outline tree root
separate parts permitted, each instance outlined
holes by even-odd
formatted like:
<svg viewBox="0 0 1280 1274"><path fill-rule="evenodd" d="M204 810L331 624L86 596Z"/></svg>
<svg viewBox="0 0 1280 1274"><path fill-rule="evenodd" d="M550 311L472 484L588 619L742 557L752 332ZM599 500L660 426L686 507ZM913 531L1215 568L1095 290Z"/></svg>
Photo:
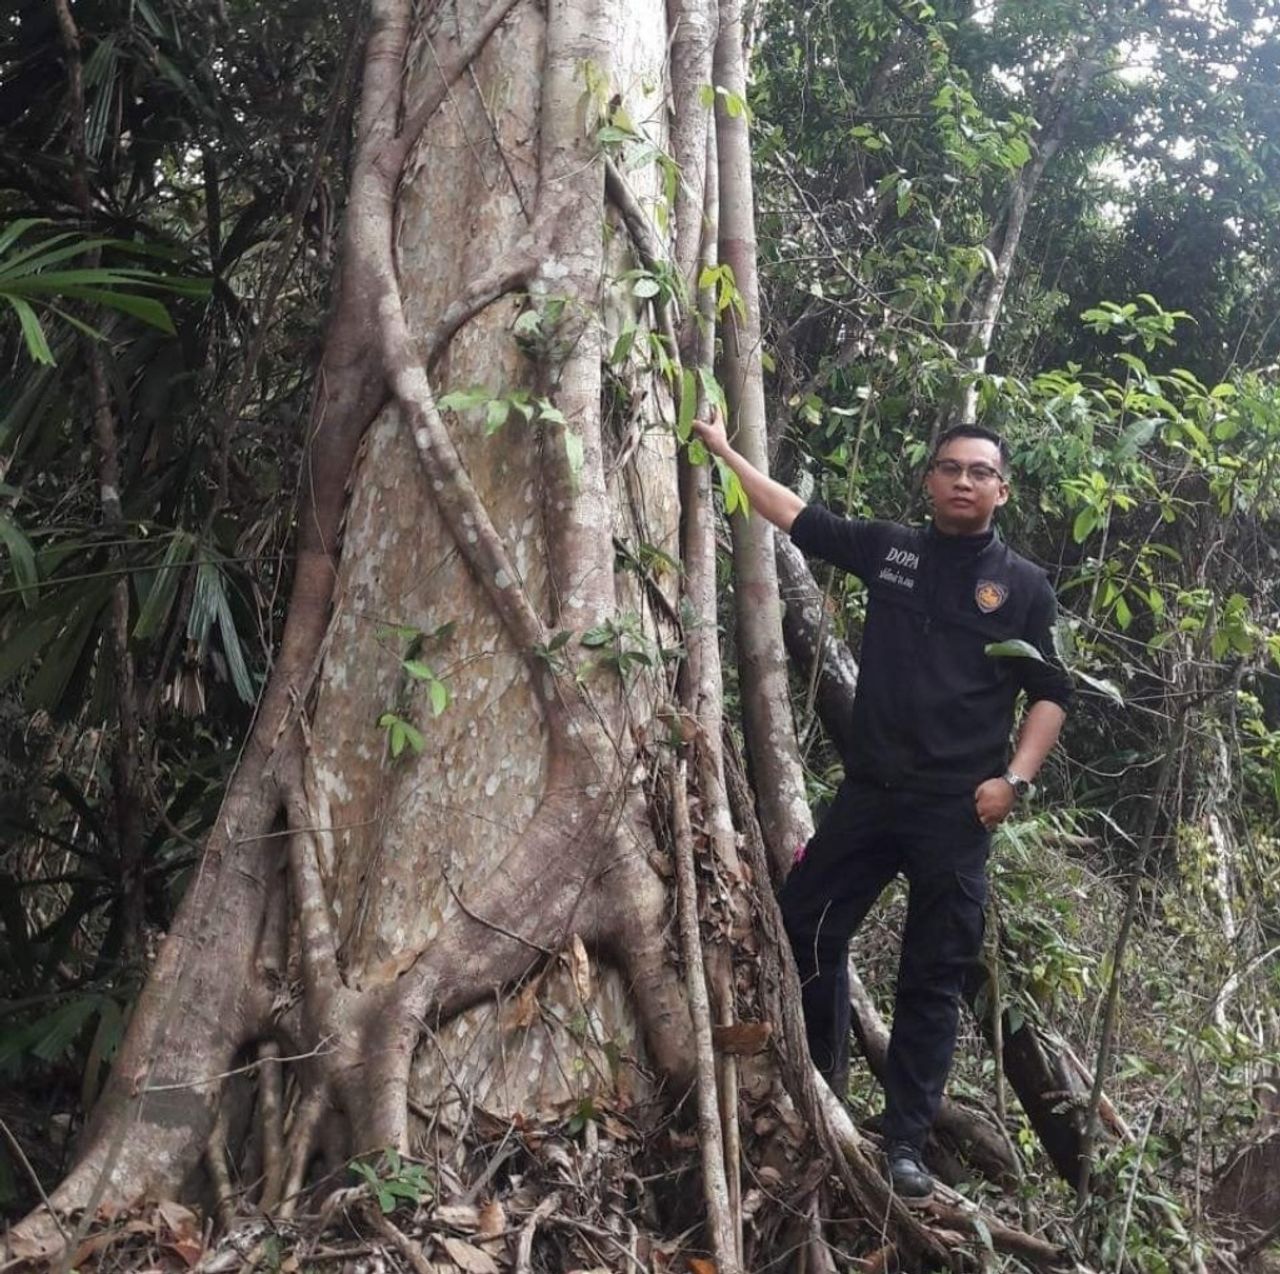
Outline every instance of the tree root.
<svg viewBox="0 0 1280 1274"><path fill-rule="evenodd" d="M718 1268L728 1274L738 1271L736 1230L725 1172L724 1148L716 1085L716 1065L712 1045L710 1011L698 918L697 889L686 793L687 771L683 759L677 765L671 784L681 943L697 1059L697 1094L699 1137L710 1230Z"/></svg>

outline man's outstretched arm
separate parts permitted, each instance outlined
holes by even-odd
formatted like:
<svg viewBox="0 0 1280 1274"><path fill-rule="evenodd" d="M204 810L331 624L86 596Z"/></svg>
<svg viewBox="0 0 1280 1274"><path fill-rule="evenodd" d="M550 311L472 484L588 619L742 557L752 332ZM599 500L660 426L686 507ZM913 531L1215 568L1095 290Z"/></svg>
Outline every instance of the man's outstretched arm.
<svg viewBox="0 0 1280 1274"><path fill-rule="evenodd" d="M714 412L709 420L695 419L693 427L696 434L710 452L724 461L738 477L753 509L781 530L789 532L797 516L805 507L805 502L791 490L762 473L732 447L718 412Z"/></svg>

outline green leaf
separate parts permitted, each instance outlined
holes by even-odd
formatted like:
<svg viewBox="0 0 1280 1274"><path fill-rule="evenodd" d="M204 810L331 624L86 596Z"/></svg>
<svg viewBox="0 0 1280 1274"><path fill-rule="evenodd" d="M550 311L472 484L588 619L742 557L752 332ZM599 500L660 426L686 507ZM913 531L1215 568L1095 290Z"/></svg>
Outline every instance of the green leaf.
<svg viewBox="0 0 1280 1274"><path fill-rule="evenodd" d="M715 461L721 484L727 514L732 515L739 512L745 517L750 511L748 498L738 475L717 455Z"/></svg>
<svg viewBox="0 0 1280 1274"><path fill-rule="evenodd" d="M30 608L38 598L39 575L32 545L20 528L6 515L0 513L0 540L8 550L12 570L25 607Z"/></svg>
<svg viewBox="0 0 1280 1274"><path fill-rule="evenodd" d="M536 401L540 420L547 423L567 425L567 421L562 411L545 398L540 398Z"/></svg>
<svg viewBox="0 0 1280 1274"><path fill-rule="evenodd" d="M511 405L508 399L497 398L487 401L484 431L487 436L492 434L504 425L509 415Z"/></svg>
<svg viewBox="0 0 1280 1274"><path fill-rule="evenodd" d="M1115 600L1114 613L1117 622L1122 631L1127 631L1132 621L1132 612L1124 596L1120 593Z"/></svg>
<svg viewBox="0 0 1280 1274"><path fill-rule="evenodd" d="M27 301L17 296L7 295L5 298L17 314L28 352L33 361L46 365L53 365L55 361L42 328L33 308Z"/></svg>
<svg viewBox="0 0 1280 1274"><path fill-rule="evenodd" d="M421 661L413 659L403 661L402 665L412 678L430 682L436 681L436 675L430 667Z"/></svg>
<svg viewBox="0 0 1280 1274"><path fill-rule="evenodd" d="M252 705L256 699L252 680L248 671L240 639L232 616L224 578L220 570L214 567L216 586L214 601L221 643L233 685L243 702Z"/></svg>
<svg viewBox="0 0 1280 1274"><path fill-rule="evenodd" d="M692 435L692 424L696 410L696 381L693 372L686 368L681 371L681 382L677 422L676 426L678 439L683 443L687 443Z"/></svg>
<svg viewBox="0 0 1280 1274"><path fill-rule="evenodd" d="M1044 657L1034 645L1022 639L1011 639L1005 641L987 644L984 648L984 653L993 658L1028 658L1045 663Z"/></svg>
<svg viewBox="0 0 1280 1274"><path fill-rule="evenodd" d="M705 399L718 407L722 414L728 415L728 407L724 391L718 380L710 368L699 364L698 374Z"/></svg>
<svg viewBox="0 0 1280 1274"><path fill-rule="evenodd" d="M1078 544L1083 542L1096 527L1098 520L1098 512L1096 508L1087 505L1078 512L1073 524L1072 533L1074 542Z"/></svg>
<svg viewBox="0 0 1280 1274"><path fill-rule="evenodd" d="M634 344L637 328L635 324L628 324L618 336L609 359L610 364L614 366L622 364L629 357Z"/></svg>
<svg viewBox="0 0 1280 1274"><path fill-rule="evenodd" d="M179 530L174 533L158 568L153 574L149 588L143 601L132 634L133 638L143 640L152 638L160 631L168 616L184 567L189 560L194 539L189 533Z"/></svg>
<svg viewBox="0 0 1280 1274"><path fill-rule="evenodd" d="M56 289L59 295L82 300L126 313L169 335L174 335L176 330L172 320L165 307L156 299L115 290L76 286L63 286Z"/></svg>
<svg viewBox="0 0 1280 1274"><path fill-rule="evenodd" d="M1125 702L1120 691L1113 683L1106 679L1098 678L1075 668L1073 675L1118 705L1123 706Z"/></svg>
<svg viewBox="0 0 1280 1274"><path fill-rule="evenodd" d="M450 699L448 688L444 682L437 679L431 682L429 688L429 694L432 711L434 716L439 716L447 709Z"/></svg>
<svg viewBox="0 0 1280 1274"><path fill-rule="evenodd" d="M49 219L45 218L23 218L15 221L0 230L0 253L2 253L28 230L37 225L50 224Z"/></svg>
<svg viewBox="0 0 1280 1274"><path fill-rule="evenodd" d="M644 276L636 278L632 286L632 294L637 297L643 299L654 297L660 292L661 288L657 280L650 276Z"/></svg>
<svg viewBox="0 0 1280 1274"><path fill-rule="evenodd" d="M39 610L29 617L23 626L8 630L5 641L0 644L0 690L29 665L36 655L44 650L57 634L63 622L63 618L58 612L48 613L43 605Z"/></svg>
<svg viewBox="0 0 1280 1274"><path fill-rule="evenodd" d="M94 636L93 647L97 644L95 630L101 610L106 602L112 583L111 579L102 579L78 595L70 617L44 650L39 669L25 688L24 702L28 710L43 709L52 713L56 710L90 643L90 638Z"/></svg>
<svg viewBox="0 0 1280 1274"><path fill-rule="evenodd" d="M100 1008L100 997L95 994L73 999L40 1021L41 1028L31 1047L32 1054L44 1061L55 1062L65 1054L82 1030Z"/></svg>
<svg viewBox="0 0 1280 1274"><path fill-rule="evenodd" d="M474 386L466 389L456 390L446 394L437 400L438 409L459 412L479 406L489 401L492 395L484 386Z"/></svg>

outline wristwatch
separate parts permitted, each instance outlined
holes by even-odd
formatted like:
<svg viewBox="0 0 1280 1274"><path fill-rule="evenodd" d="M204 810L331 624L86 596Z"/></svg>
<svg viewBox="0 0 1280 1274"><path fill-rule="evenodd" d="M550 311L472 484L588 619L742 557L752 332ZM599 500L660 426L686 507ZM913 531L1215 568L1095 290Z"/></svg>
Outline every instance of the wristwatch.
<svg viewBox="0 0 1280 1274"><path fill-rule="evenodd" d="M1002 776L1005 782L1013 788L1016 799L1028 798L1034 796L1036 786L1029 780L1009 768Z"/></svg>

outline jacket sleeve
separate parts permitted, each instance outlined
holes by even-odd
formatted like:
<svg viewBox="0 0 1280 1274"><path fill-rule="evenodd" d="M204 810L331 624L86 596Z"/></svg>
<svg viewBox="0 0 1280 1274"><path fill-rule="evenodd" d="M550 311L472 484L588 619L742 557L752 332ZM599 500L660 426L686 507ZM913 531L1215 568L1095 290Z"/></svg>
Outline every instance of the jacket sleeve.
<svg viewBox="0 0 1280 1274"><path fill-rule="evenodd" d="M1052 588L1046 577L1028 613L1024 638L1038 650L1044 658L1044 662L1027 658L1013 661L1018 665L1022 687L1026 694L1028 706L1040 700L1047 700L1057 703L1065 711L1069 710L1074 693L1070 677L1058 657L1053 636L1053 630L1057 617L1057 602Z"/></svg>
<svg viewBox="0 0 1280 1274"><path fill-rule="evenodd" d="M883 540L881 523L869 520L844 518L832 513L820 504L810 503L796 516L789 533L792 540L806 555L817 557L862 579L867 579L874 566Z"/></svg>

